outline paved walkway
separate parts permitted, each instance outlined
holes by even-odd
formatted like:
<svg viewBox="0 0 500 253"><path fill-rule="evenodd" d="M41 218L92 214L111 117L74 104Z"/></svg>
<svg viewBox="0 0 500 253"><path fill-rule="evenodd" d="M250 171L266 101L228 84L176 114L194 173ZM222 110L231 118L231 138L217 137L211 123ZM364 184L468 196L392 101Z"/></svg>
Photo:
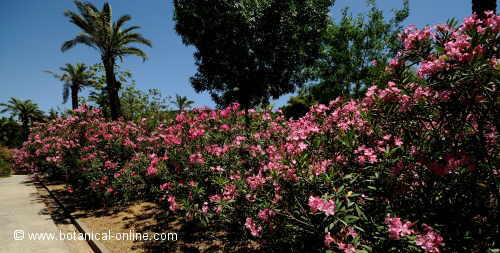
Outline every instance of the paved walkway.
<svg viewBox="0 0 500 253"><path fill-rule="evenodd" d="M59 231L48 212L45 205L42 201L37 193L35 186L31 183L29 177L22 175L15 175L5 178L0 178L0 253L20 252L33 253L43 252L60 253L68 253L69 251L64 241L59 240ZM40 232L54 233L55 240L29 240L29 233ZM14 240L14 237L22 238L24 234L24 240Z"/></svg>

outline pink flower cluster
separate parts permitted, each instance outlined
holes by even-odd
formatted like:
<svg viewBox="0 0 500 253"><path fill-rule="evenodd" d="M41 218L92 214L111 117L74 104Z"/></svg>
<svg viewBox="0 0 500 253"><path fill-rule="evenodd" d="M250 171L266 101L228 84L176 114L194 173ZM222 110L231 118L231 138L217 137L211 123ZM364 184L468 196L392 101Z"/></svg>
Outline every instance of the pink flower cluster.
<svg viewBox="0 0 500 253"><path fill-rule="evenodd" d="M400 240L402 236L403 237L414 234L416 232L411 228L414 224L408 221L404 222L402 222L400 218L391 218L389 217L385 219L385 222L388 226L389 237L394 240Z"/></svg>
<svg viewBox="0 0 500 253"><path fill-rule="evenodd" d="M335 213L335 208L336 206L334 201L332 200L326 200L318 197L310 196L308 200L308 204L310 208L311 212L322 211L327 216L334 215Z"/></svg>
<svg viewBox="0 0 500 253"><path fill-rule="evenodd" d="M389 238L395 240L399 240L403 237L410 235L417 234L414 242L428 253L440 253L439 247L445 246L442 236L431 227L425 224L422 225L423 229L423 233L417 233L415 230L411 229L414 225L414 224L408 221L402 222L400 218L391 218L389 217L385 219L385 222L388 226Z"/></svg>
<svg viewBox="0 0 500 253"><path fill-rule="evenodd" d="M445 246L442 236L435 231L434 232L433 228L425 224L423 224L423 226L424 234L417 235L416 238L416 244L422 248L428 253L440 253L439 247Z"/></svg>
<svg viewBox="0 0 500 253"><path fill-rule="evenodd" d="M256 225L251 217L247 217L246 220L245 225L244 225L247 230L250 231L251 235L255 237L260 237L262 231L262 227Z"/></svg>

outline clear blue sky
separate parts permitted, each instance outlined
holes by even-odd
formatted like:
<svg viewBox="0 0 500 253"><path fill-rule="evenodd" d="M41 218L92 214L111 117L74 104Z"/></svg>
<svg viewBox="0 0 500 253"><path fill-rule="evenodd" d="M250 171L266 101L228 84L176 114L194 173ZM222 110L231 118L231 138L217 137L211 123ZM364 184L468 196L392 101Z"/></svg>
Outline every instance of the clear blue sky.
<svg viewBox="0 0 500 253"><path fill-rule="evenodd" d="M97 51L85 46L80 45L64 53L59 50L63 42L72 38L80 31L62 14L66 9L76 10L71 0L0 0L0 102L5 102L11 97L31 99L44 110L57 107L70 108L70 102L62 106L62 86L60 82L41 70L56 70L66 63L83 62L87 64L97 63L100 59ZM193 48L184 46L174 29L172 0L110 0L114 16L129 14L134 18L128 24L141 26L140 32L153 43L153 48L144 48L150 59L144 63L137 57L127 57L120 68L131 71L139 89L157 88L165 95L184 95L195 101L197 106L207 105L214 106L208 94L197 94L189 83L189 77L196 72L193 57ZM405 23L420 26L445 22L448 18L455 17L461 20L471 13L471 0L410 0L410 16ZM366 0L338 0L332 10L332 16L338 17L339 10L349 5L353 13L366 12ZM402 7L402 0L378 0L377 4L388 16L391 9ZM289 96L284 96L274 103L278 106L283 105ZM103 1L93 0L91 2L101 8Z"/></svg>

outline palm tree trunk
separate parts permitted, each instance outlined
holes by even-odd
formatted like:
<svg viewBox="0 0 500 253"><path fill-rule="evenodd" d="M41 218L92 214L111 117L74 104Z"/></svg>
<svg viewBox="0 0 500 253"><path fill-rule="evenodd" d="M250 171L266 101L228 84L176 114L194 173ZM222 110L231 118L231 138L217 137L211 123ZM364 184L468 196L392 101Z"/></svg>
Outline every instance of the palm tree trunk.
<svg viewBox="0 0 500 253"><path fill-rule="evenodd" d="M115 78L114 67L114 59L105 59L103 56L103 61L105 69L106 74L107 90L109 98L109 104L111 115L112 120L117 120L121 115L121 106L119 97L118 92L120 87L119 87L118 83Z"/></svg>
<svg viewBox="0 0 500 253"><path fill-rule="evenodd" d="M22 135L23 141L27 141L28 140L29 132L29 124L27 120L25 119L23 119L22 122L22 128L23 132L22 132L23 134Z"/></svg>
<svg viewBox="0 0 500 253"><path fill-rule="evenodd" d="M77 109L79 105L78 100L78 87L76 87L72 86L71 89L72 106L73 111L74 110Z"/></svg>
<svg viewBox="0 0 500 253"><path fill-rule="evenodd" d="M476 13L480 18L484 18L485 17L484 12L487 11L493 11L495 14L497 5L496 0L472 0L472 9L473 13Z"/></svg>

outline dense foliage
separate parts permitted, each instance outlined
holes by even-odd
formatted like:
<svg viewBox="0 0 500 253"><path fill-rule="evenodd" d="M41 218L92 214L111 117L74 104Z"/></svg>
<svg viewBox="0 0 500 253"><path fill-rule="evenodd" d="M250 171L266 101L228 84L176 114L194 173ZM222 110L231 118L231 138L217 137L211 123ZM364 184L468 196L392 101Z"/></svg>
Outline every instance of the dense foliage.
<svg viewBox="0 0 500 253"><path fill-rule="evenodd" d="M356 99L339 98L326 104L313 105L305 116L297 120L286 120L280 112L240 110L237 103L222 110L204 110L182 111L173 119L161 122L154 118L146 118L136 123L129 121L106 121L99 110L84 106L74 111L74 115L35 126L29 140L16 154L16 167L31 169L50 178L64 178L75 191L97 204L113 204L141 199L156 200L174 215L180 215L207 225L207 231L222 224L242 237L252 238L260 244L262 251L277 252L341 251L346 252L492 252L499 249L499 137L498 133L500 60L498 47L500 26L500 17L488 12L487 18L481 21L474 16L468 18L458 27L451 24L419 29L409 26L400 36L404 47L385 69L391 80L371 86L363 97ZM251 118L250 126L245 126L245 113Z"/></svg>
<svg viewBox="0 0 500 253"><path fill-rule="evenodd" d="M271 97L275 99L284 94L292 92L306 82L303 69L311 65L318 58L322 35L325 30L328 19L328 10L333 0L228 0L214 1L204 0L196 1L174 0L175 10L176 30L182 37L184 44L196 46L195 58L198 71L191 79L192 86L198 92L208 91L218 105L223 107L237 101L245 108L253 108L259 105L268 104Z"/></svg>
<svg viewBox="0 0 500 253"><path fill-rule="evenodd" d="M143 117L150 117L163 118L163 115L170 114L166 110L170 109L169 105L170 101L170 97L168 96L164 97L158 89L150 89L146 92L143 91L136 88L136 81L134 80L131 72L124 70L122 71L118 65L115 68L115 72L116 80L121 83L121 88L118 94L121 106L122 116L127 120L131 120L135 121L139 120ZM111 111L109 105L109 95L108 90L106 87L106 78L105 69L102 64L95 64L90 67L90 71L93 73L92 77L92 87L87 98L79 98L82 102L92 106L98 106L101 110L105 118L111 118Z"/></svg>
<svg viewBox="0 0 500 253"><path fill-rule="evenodd" d="M12 161L12 155L9 149L1 145L0 146L0 177L3 177L10 176L12 167L11 163Z"/></svg>
<svg viewBox="0 0 500 253"><path fill-rule="evenodd" d="M11 118L16 118L21 124L21 130L22 141L27 140L29 133L30 128L34 122L44 120L44 113L39 109L38 105L34 103L30 99L26 100L18 99L13 97L6 103L0 103L0 113L10 113ZM7 127L9 125L4 125ZM2 131L3 133L3 126Z"/></svg>
<svg viewBox="0 0 500 253"><path fill-rule="evenodd" d="M20 124L15 120L11 118L0 117L0 145L10 147L19 147L22 143L24 141L22 138L22 129Z"/></svg>
<svg viewBox="0 0 500 253"><path fill-rule="evenodd" d="M401 47L401 42L397 36L403 29L402 22L409 16L409 2L405 1L402 9L395 10L393 18L386 20L381 9L378 9L374 0L368 0L367 5L369 9L365 14L354 17L347 8L343 9L340 20L330 20L326 30L322 35L320 56L312 67L308 68L310 82L299 90L298 95L290 98L287 105L283 109L287 117L303 116L312 104L325 104L338 97L361 97L370 85L391 78L384 70L387 65Z"/></svg>

